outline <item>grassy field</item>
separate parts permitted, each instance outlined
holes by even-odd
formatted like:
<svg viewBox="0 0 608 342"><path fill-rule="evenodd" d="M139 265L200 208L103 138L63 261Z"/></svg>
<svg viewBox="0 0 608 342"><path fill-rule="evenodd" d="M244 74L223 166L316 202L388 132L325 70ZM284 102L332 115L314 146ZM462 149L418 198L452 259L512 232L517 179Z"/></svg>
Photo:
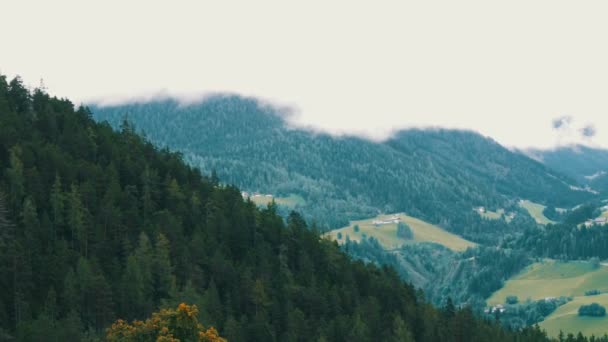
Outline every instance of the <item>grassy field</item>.
<svg viewBox="0 0 608 342"><path fill-rule="evenodd" d="M383 247L387 249L393 249L409 243L426 242L432 242L441 244L455 251L462 251L470 247L477 245L462 238L446 231L441 228L418 219L402 214L394 215L381 215L371 219L356 221L352 221L349 226L334 230L326 234L340 243L344 243L347 236L354 241L360 241L363 234L367 236L376 238ZM397 224L393 223L384 225L375 226L372 221L379 220L387 220L393 216L397 216L412 229L414 237L412 240L406 240L397 236ZM354 231L354 225L359 225L359 232ZM338 233L341 233L342 239L337 239Z"/></svg>
<svg viewBox="0 0 608 342"><path fill-rule="evenodd" d="M570 302L560 307L539 324L542 329L545 329L550 336L556 337L561 329L565 334L570 333L576 334L580 331L587 336L593 334L597 336L608 333L608 317L578 317L578 310L581 305L587 305L595 302L608 308L608 293L599 295L576 297Z"/></svg>
<svg viewBox="0 0 608 342"><path fill-rule="evenodd" d="M529 213L535 220L537 223L541 224L556 223L543 215L543 210L546 208L543 205L526 200L520 201L520 206L526 209Z"/></svg>
<svg viewBox="0 0 608 342"><path fill-rule="evenodd" d="M290 208L294 208L297 206L303 206L306 202L301 196L292 194L286 197L268 197L264 195L255 196L249 197L256 205L261 206L265 206L270 203L274 198L275 204L285 206Z"/></svg>
<svg viewBox="0 0 608 342"><path fill-rule="evenodd" d="M515 295L521 300L525 300L529 298L533 300L543 299L547 297L572 296L583 296L585 291L596 289L602 291L608 292L608 267L604 266L594 269L590 263L586 262L571 261L566 263L550 260L540 263L536 263L529 266L516 276L507 281L503 287L492 295L487 301L489 305L492 305L504 303L505 299L508 295Z"/></svg>

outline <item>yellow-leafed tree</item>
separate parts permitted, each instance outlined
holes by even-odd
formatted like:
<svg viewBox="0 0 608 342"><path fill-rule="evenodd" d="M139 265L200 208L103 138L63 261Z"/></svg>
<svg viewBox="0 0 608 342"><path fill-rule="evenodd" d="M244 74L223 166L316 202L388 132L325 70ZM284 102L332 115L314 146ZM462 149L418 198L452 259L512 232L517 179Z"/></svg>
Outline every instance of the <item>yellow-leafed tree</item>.
<svg viewBox="0 0 608 342"><path fill-rule="evenodd" d="M202 324L198 322L198 308L194 305L190 306L182 302L176 309L163 309L158 312L153 313L151 318L144 321L135 320L130 324L123 320L116 321L111 327L107 329L106 339L111 342L177 342L188 342L192 341L205 342L226 342L224 338L219 337L218 332L212 327L205 329Z"/></svg>

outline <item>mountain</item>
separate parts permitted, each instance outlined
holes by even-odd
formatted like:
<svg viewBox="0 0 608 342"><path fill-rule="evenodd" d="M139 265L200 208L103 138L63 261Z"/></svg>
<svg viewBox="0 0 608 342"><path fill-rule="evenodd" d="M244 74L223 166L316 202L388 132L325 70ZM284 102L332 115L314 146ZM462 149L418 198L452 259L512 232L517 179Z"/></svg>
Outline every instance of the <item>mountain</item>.
<svg viewBox="0 0 608 342"><path fill-rule="evenodd" d="M114 127L119 127L125 118L155 143L180 152L189 163L208 173L214 170L226 181L251 192L256 191L280 196L297 195L305 200L297 207L310 219L316 219L325 229L346 226L349 220L371 217L381 212L400 212L429 221L475 241L491 240L490 230L499 234L516 229L517 224L488 226L472 209L479 206L517 210L518 199L527 199L555 206L571 207L594 196L588 192L572 190L575 181L521 154L512 152L490 139L472 132L440 129L412 129L399 132L387 141L374 142L352 136L336 137L325 134L290 128L280 111L253 99L227 95L212 96L200 103L184 105L172 99L112 106L92 106L93 117L99 121L107 121Z"/></svg>
<svg viewBox="0 0 608 342"><path fill-rule="evenodd" d="M608 149L594 148L582 145L569 146L546 150L532 149L525 150L522 152L554 169L575 179L581 184L588 186L592 189L604 193L608 192Z"/></svg>
<svg viewBox="0 0 608 342"><path fill-rule="evenodd" d="M190 329L194 309L182 303L197 304L204 326L213 326L232 341L548 341L536 327L515 331L504 330L497 324L476 318L469 308L457 309L449 300L444 309L436 309L423 301L423 295L401 280L392 269L352 261L334 243L324 239L296 213L291 213L286 221L277 215L275 205L260 210L251 202L243 199L238 188L218 184L215 178L202 176L199 171L185 164L179 154L159 149L125 125L118 131L92 120L90 111L82 107L75 109L71 101L51 97L39 88L31 94L18 77L9 83L0 74L0 275L0 339L5 340L32 341L99 341L115 319L143 319L159 308L179 308L162 312L145 323L136 321L129 327L142 330L156 318L172 320L175 326ZM129 328L123 321L117 321L108 332L114 341L120 327ZM189 316L188 321L180 325L180 316L171 316L172 311ZM133 341L126 329L122 341ZM137 341L155 340L150 335Z"/></svg>

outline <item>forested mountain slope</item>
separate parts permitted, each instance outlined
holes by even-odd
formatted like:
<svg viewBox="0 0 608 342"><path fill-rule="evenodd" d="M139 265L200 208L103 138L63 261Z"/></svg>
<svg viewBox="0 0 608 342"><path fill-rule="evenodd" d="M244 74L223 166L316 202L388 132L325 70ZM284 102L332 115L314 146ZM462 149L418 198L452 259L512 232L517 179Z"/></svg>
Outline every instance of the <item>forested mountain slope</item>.
<svg viewBox="0 0 608 342"><path fill-rule="evenodd" d="M474 229L483 224L477 214L471 211L474 206L501 208L513 206L519 197L557 206L573 206L589 198L592 194L572 190L569 185L575 182L520 154L509 151L492 140L471 132L438 129L426 130L411 129L400 132L388 141L377 143L354 137L334 137L286 127L282 116L273 108L259 104L256 100L234 96L214 96L198 104L182 105L171 99L154 102L92 108L94 118L100 121L106 120L116 128L126 117L153 142L182 152L186 160L208 172L215 170L227 182L236 184L248 191L261 191L276 194L298 194L305 198L306 204L301 208L308 218L314 218L327 227L345 226L350 219L375 216L378 211L387 212L405 211L409 215L428 220L450 230L478 241L483 240Z"/></svg>
<svg viewBox="0 0 608 342"><path fill-rule="evenodd" d="M575 179L580 183L589 186L593 189L604 193L608 191L608 150L580 145L574 145L553 149L543 150L533 149L525 150L524 153L538 160L551 168L559 171Z"/></svg>
<svg viewBox="0 0 608 342"><path fill-rule="evenodd" d="M243 200L237 188L219 185L185 164L177 154L158 149L137 134L126 124L117 133L109 125L95 123L86 107L76 109L68 100L53 98L38 89L31 94L17 78L8 83L0 74L0 275L0 339L26 341L97 341L115 318L144 318L161 306L173 308L180 302L198 304L204 324L214 326L231 341L545 341L545 336L533 328L518 332L505 331L496 324L476 319L468 309L458 310L450 304L440 311L425 303L422 295L400 280L393 270L351 261L334 243L325 240L296 213L292 213L286 222L270 207L261 211L251 202Z"/></svg>

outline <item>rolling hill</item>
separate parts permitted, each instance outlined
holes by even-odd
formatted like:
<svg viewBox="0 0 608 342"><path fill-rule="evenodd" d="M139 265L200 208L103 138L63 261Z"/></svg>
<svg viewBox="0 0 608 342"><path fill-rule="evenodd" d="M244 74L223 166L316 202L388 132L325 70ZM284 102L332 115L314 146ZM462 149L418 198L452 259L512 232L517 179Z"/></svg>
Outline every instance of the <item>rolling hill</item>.
<svg viewBox="0 0 608 342"><path fill-rule="evenodd" d="M489 239L482 219L470 210L476 206L484 206L490 209L514 207L520 197L555 206L572 206L591 198L592 194L570 189L574 181L521 154L512 152L490 139L472 132L440 129L412 129L399 132L390 139L379 143L351 136L337 137L288 127L285 116L278 110L260 103L255 99L223 95L208 98L200 103L184 105L172 99L112 106L92 106L93 117L99 121L106 121L118 128L125 118L154 143L180 152L188 162L206 172L216 171L224 181L235 184L247 191L258 191L282 196L299 195L306 201L302 211L308 219L314 219L325 230L347 225L349 221L375 216L380 212L405 212L465 237L479 241ZM501 234L501 229L509 230L523 222L519 221L506 228L497 227L495 233Z"/></svg>

